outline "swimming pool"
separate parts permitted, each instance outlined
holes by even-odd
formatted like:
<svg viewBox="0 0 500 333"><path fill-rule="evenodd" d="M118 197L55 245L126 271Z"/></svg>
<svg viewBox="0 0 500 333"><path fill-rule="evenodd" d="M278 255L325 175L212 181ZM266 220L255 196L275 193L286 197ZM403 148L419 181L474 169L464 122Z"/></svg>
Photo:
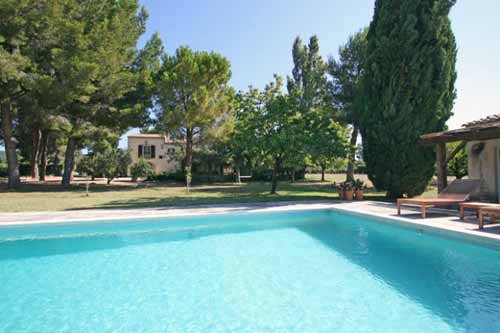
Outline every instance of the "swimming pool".
<svg viewBox="0 0 500 333"><path fill-rule="evenodd" d="M330 210L228 214L119 221L86 222L19 227L0 228L0 332L350 332L500 332L500 250L432 235Z"/></svg>

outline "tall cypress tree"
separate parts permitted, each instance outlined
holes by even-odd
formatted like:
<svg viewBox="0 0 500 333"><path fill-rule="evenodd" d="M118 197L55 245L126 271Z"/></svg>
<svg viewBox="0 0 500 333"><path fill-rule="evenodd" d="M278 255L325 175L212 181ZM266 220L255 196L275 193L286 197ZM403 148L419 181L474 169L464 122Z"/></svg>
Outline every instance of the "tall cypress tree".
<svg viewBox="0 0 500 333"><path fill-rule="evenodd" d="M379 190L386 190L389 197L414 196L423 192L434 173L435 157L433 148L418 145L419 137L425 133L444 130L446 122L452 114L452 108L456 95L454 86L456 78L456 44L448 16L450 10L456 0L377 0L375 6L375 14L368 33L368 54L364 86L365 102L361 122L364 152L369 178Z"/></svg>

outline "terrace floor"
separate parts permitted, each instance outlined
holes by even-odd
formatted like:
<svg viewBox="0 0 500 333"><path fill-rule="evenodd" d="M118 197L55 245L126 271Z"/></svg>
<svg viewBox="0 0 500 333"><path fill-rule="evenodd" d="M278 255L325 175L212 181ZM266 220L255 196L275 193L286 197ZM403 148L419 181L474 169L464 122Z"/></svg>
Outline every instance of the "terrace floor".
<svg viewBox="0 0 500 333"><path fill-rule="evenodd" d="M127 209L104 209L49 212L8 212L0 213L0 226L72 221L122 219L150 217L167 217L206 214L220 213L270 211L332 208L354 214L368 215L385 221L420 229L427 229L439 232L449 232L469 238L490 242L500 246L500 223L494 224L485 224L484 230L479 230L474 212L468 212L464 221L459 220L458 210L429 209L427 219L421 219L419 208L403 207L401 217L397 216L395 204L383 202L369 201L347 202L333 201L262 203L214 205L183 207L167 207Z"/></svg>

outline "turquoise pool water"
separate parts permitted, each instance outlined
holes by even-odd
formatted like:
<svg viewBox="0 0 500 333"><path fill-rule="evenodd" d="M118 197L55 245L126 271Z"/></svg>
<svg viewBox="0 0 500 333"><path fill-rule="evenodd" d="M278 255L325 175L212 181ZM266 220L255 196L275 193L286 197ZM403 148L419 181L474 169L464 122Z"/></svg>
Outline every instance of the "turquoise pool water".
<svg viewBox="0 0 500 333"><path fill-rule="evenodd" d="M432 235L326 210L279 213L260 213L138 220L8 228L0 228L0 332L317 332L500 332L500 252L494 249Z"/></svg>

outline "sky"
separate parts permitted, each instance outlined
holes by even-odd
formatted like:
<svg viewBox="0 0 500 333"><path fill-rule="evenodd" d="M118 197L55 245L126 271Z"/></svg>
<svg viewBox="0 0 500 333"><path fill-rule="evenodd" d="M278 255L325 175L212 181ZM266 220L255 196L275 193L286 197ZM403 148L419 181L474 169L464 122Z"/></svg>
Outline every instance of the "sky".
<svg viewBox="0 0 500 333"><path fill-rule="evenodd" d="M175 1L141 0L141 4L147 8L150 15L145 36L141 39L141 44L156 30L165 42L166 51L171 54L179 45L187 45L196 50L215 51L227 57L231 63L232 69L231 84L237 89L245 89L250 85L261 88L272 79L273 73L284 75L290 74L292 67L291 49L294 38L299 34L305 42L312 35L318 35L322 54L326 57L337 54L338 47L346 41L350 35L369 25L373 15L374 0L248 0L244 1L224 0L191 0ZM457 41L458 51L457 69L458 75L456 86L458 96L454 108L454 116L447 122L450 129L457 128L466 122L500 112L500 26L499 22L500 0L458 0L451 13L450 17Z"/></svg>
<svg viewBox="0 0 500 333"><path fill-rule="evenodd" d="M216 51L228 58L232 67L231 84L238 90L246 89L250 85L261 88L273 79L273 72L284 76L290 74L292 67L291 49L294 38L299 34L305 42L312 35L318 35L322 54L326 57L337 54L338 47L346 41L350 35L369 25L373 15L374 0L183 0L179 1L151 0L139 0L149 12L146 32L139 42L141 46L155 30L163 39L167 52L171 54L181 45L187 45L196 50ZM447 122L450 129L457 128L466 122L500 112L500 26L499 22L500 0L458 0L450 16L458 47L457 78L456 87L458 96L454 108L454 116ZM120 146L127 146L125 137L120 141Z"/></svg>

